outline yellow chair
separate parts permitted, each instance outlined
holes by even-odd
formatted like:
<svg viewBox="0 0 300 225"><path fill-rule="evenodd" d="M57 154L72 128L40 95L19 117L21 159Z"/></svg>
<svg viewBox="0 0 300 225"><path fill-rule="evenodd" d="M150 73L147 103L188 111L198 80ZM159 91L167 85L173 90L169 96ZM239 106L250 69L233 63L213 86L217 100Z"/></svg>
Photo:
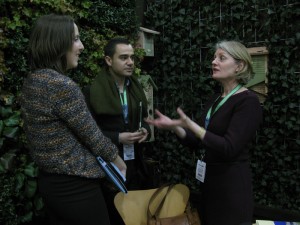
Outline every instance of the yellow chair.
<svg viewBox="0 0 300 225"><path fill-rule="evenodd" d="M153 194L157 189L150 189L148 190L142 190L130 191L126 194L120 192L115 196L114 200L114 204L116 208L123 220L126 225L147 225L147 214L148 204L150 199ZM185 210L189 197L190 193L189 189L186 185L182 184L176 184L171 190L168 194L159 215L160 218L175 216L182 214ZM166 192L169 187L164 187L163 189L154 200L150 207L151 214L155 212L153 211L157 208L160 201Z"/></svg>

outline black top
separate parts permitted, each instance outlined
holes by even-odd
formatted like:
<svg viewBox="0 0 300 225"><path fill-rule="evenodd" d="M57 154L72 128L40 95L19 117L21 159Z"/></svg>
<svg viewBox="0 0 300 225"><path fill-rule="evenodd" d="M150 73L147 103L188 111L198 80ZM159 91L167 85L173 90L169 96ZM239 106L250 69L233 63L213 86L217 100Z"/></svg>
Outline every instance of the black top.
<svg viewBox="0 0 300 225"><path fill-rule="evenodd" d="M252 91L244 91L231 96L219 109L211 118L207 130L206 134L202 142L189 131L187 137L183 142L185 144L194 147L201 145L206 149L205 154L205 163L214 163L231 162L249 160L248 149L248 145L254 137L255 133L259 127L259 126L262 121L262 111L261 106L257 97ZM201 116L200 121L196 121L199 125L204 127L205 122L205 118L210 107L213 105L219 94L213 96L207 104Z"/></svg>
<svg viewBox="0 0 300 225"><path fill-rule="evenodd" d="M249 146L262 120L262 110L260 104L256 95L250 91L245 91L231 96L219 109L211 118L203 142L188 130L186 138L181 142L194 148L205 148L205 153L204 162L206 162L206 170L204 183L201 183L202 197L201 201L202 211L202 225L214 225L218 224L227 225L239 225L243 223L247 223L251 224L253 211L252 177L250 168L249 157ZM204 127L206 114L219 95L215 95L207 104L203 114L197 123Z"/></svg>

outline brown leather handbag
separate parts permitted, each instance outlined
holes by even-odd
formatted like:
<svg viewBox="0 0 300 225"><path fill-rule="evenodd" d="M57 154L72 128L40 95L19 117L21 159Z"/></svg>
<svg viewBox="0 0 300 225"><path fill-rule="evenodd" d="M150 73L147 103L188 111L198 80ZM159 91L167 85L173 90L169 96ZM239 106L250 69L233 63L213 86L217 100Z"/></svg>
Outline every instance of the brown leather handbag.
<svg viewBox="0 0 300 225"><path fill-rule="evenodd" d="M167 190L164 196L162 197L160 202L154 213L151 213L151 211L150 207L152 203L159 194L163 189L166 186L162 186L162 187L157 189L154 193L150 199L148 206L147 215L147 225L201 225L200 219L197 210L191 207L189 203L187 203L187 205L183 213L179 214L180 215L175 215L168 217L160 217L159 215L161 210L164 206L167 196L174 186L175 185L170 185ZM172 207L172 205L176 204L176 202L169 202L168 206L166 207ZM167 210L169 209L164 209Z"/></svg>

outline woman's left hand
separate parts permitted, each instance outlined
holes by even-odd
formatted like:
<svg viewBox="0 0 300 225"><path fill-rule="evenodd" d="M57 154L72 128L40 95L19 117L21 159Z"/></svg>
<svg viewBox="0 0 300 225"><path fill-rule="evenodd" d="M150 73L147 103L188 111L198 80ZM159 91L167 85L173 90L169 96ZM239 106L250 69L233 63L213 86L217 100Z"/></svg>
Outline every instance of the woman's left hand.
<svg viewBox="0 0 300 225"><path fill-rule="evenodd" d="M177 110L177 112L180 117L181 118L177 119L177 121L178 125L185 128L189 128L190 123L188 122L190 122L190 118L186 115L180 107L178 107Z"/></svg>

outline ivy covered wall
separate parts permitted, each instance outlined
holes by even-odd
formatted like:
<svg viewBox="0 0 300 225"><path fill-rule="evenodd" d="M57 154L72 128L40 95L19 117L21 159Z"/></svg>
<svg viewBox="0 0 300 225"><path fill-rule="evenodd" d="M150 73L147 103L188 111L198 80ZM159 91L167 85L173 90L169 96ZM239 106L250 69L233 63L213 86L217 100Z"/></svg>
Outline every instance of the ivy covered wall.
<svg viewBox="0 0 300 225"><path fill-rule="evenodd" d="M221 39L236 39L241 41L248 47L266 46L269 51L268 97L262 106L264 111L264 123L257 136L252 148L252 164L254 175L255 198L258 203L300 211L300 109L299 42L300 36L298 23L294 20L299 16L299 3L295 0L264 1L252 0L222 0L210 1L188 0L147 0L144 26L162 33L155 36L155 60L144 60L145 65L159 89L155 93L155 107L175 118L175 108L181 105L193 119L197 120L206 101L212 92L219 88L217 84L209 78L212 53L211 49L215 42ZM125 35L134 41L139 24L136 20L134 0L7 0L0 0L0 224L15 225L32 221L43 213L43 204L36 191L36 168L28 156L28 149L23 134L18 102L18 97L21 85L28 70L26 54L30 27L38 16L49 13L65 13L74 17L79 27L82 41L85 46L78 69L69 74L82 86L89 83L99 71L105 42L113 36ZM187 183L194 191L199 189L194 177L195 163L200 151L191 152L179 145L174 135L156 130L156 140L153 144L153 157L159 160L162 178L166 180Z"/></svg>
<svg viewBox="0 0 300 225"><path fill-rule="evenodd" d="M212 48L217 41L225 39L230 40L239 40L248 47L255 47L266 46L269 52L269 63L267 79L268 96L262 105L263 109L264 120L251 149L252 157L253 179L256 203L268 206L299 211L300 206L300 73L299 43L300 39L299 22L294 21L300 14L299 1L293 0L269 1L245 0L202 1L194 0L148 0L145 18L145 27L158 31L160 35L155 36L155 50L156 56L153 63L153 70L149 71L158 88L155 94L155 107L172 117L176 117L176 107L181 106L188 115L197 121L202 110L205 102L212 92L218 90L219 86L210 78L213 53ZM200 150L190 151L179 145L174 135L165 131L155 130L156 140L153 153L155 158L160 162L162 178L168 181L183 182L198 191L198 183L194 177L196 161L200 154Z"/></svg>

